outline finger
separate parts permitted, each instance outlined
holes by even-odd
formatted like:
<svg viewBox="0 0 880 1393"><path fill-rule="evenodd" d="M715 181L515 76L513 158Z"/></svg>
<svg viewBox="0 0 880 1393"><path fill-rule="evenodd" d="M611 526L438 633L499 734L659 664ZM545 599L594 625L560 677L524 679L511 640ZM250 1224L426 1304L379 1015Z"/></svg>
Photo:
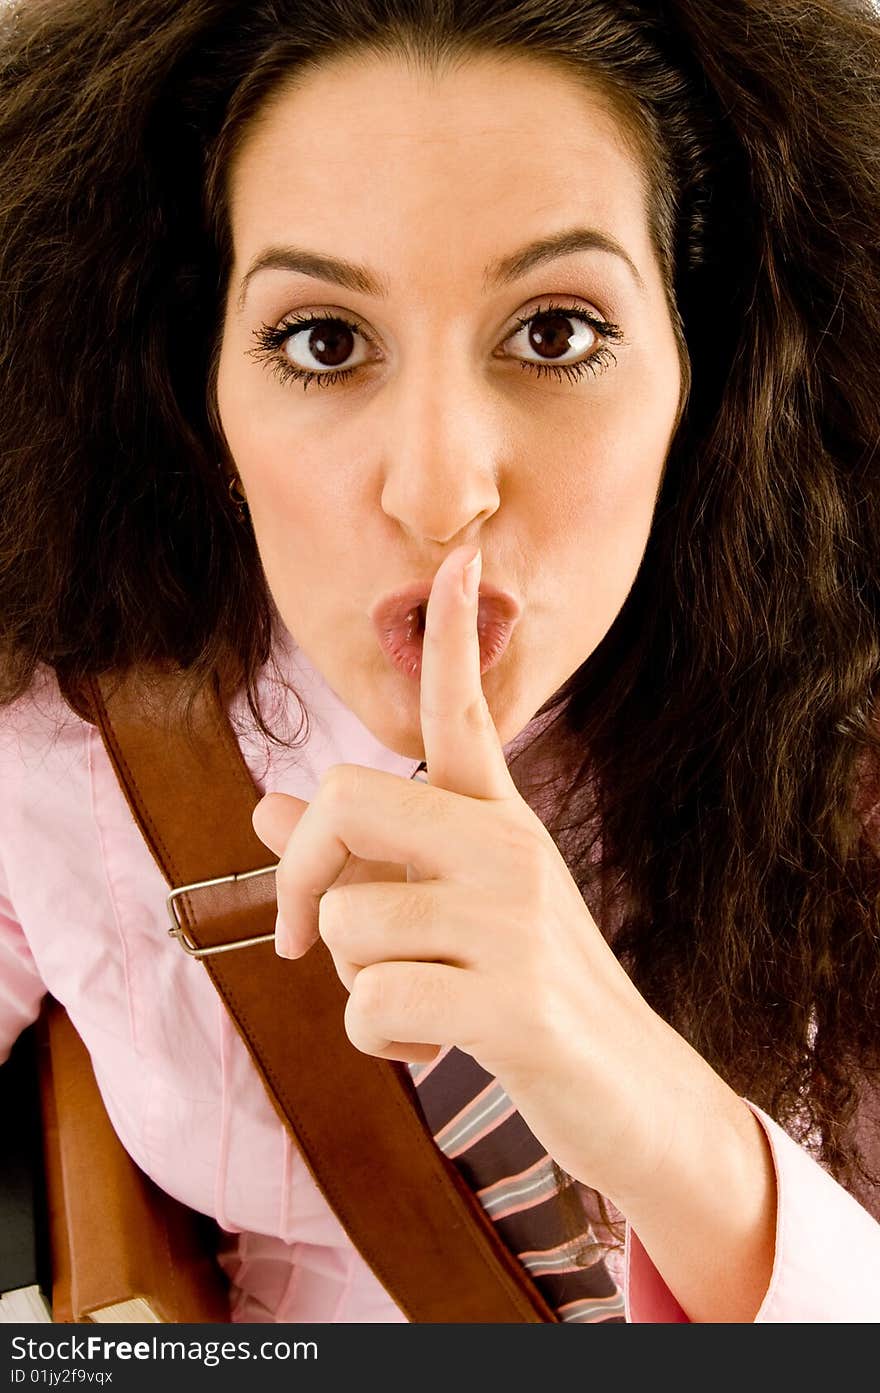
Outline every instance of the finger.
<svg viewBox="0 0 880 1393"><path fill-rule="evenodd" d="M386 1049L375 1052L376 1057L407 1063L418 1064L424 1064L431 1063L441 1051L442 1047L415 1043L391 1042Z"/></svg>
<svg viewBox="0 0 880 1393"><path fill-rule="evenodd" d="M477 859L473 850L482 838L475 821L475 812L460 795L422 785L410 787L408 779L361 765L336 765L326 772L317 793L293 829L276 871L276 888L280 913L289 934L289 956L297 957L308 949L318 936L318 908L321 896L332 887L345 868L349 856L376 862L392 862L402 870L410 863L422 879L467 878L469 868L483 886L491 883L493 862L483 854ZM499 869L499 877L508 873Z"/></svg>
<svg viewBox="0 0 880 1393"><path fill-rule="evenodd" d="M420 712L422 736L429 784L475 798L502 798L519 795L506 764L503 748L482 688L478 628L478 589L482 554L470 548L459 548L446 557L436 573L427 604L420 682ZM463 573L473 555L475 563L473 594L469 599L464 590Z"/></svg>
<svg viewBox="0 0 880 1393"><path fill-rule="evenodd" d="M307 802L291 795L273 792L265 795L256 806L252 815L252 825L259 839L278 856L282 855L292 832L308 806Z"/></svg>
<svg viewBox="0 0 880 1393"><path fill-rule="evenodd" d="M412 1056L385 1053L408 1045L430 1046L434 1051L446 1043L453 1043L466 1050L485 1017L485 992L477 987L473 974L441 964L390 962L368 966L357 974L345 1009L345 1028L351 1043L364 1053L393 1058Z"/></svg>
<svg viewBox="0 0 880 1393"><path fill-rule="evenodd" d="M276 926L276 948L280 956L299 956L306 948L300 945L294 953L281 907L284 896L279 880L279 874L290 859L287 848L294 831L309 807L308 803L291 795L276 792L265 795L252 813L252 824L260 839L281 858L276 874L276 894L279 906L279 916ZM405 868L392 862L363 860L350 854L333 883L334 887L361 881L374 880L378 882L405 881Z"/></svg>
<svg viewBox="0 0 880 1393"><path fill-rule="evenodd" d="M274 792L264 796L256 806L252 818L254 829L262 841L279 856L283 855L292 831L308 807L308 803L291 795ZM336 881L336 885L366 881L405 881L404 868L392 861L369 861L352 855L345 869Z"/></svg>
<svg viewBox="0 0 880 1393"><path fill-rule="evenodd" d="M410 885L373 883L334 887L322 896L318 910L320 935L333 956L341 979L350 991L350 982L342 973L383 961L432 961L469 969L476 965L476 951L484 940L485 917L466 888L425 881Z"/></svg>

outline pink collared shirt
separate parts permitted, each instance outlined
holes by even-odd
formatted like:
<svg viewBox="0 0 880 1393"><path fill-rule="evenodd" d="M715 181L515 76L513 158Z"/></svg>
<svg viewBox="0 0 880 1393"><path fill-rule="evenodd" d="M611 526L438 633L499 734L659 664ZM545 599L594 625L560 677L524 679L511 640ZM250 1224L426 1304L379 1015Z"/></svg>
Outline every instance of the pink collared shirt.
<svg viewBox="0 0 880 1393"><path fill-rule="evenodd" d="M177 1199L214 1218L223 1232L223 1263L233 1283L235 1321L403 1322L406 1318L355 1249L324 1199L264 1093L249 1056L200 963L184 954L167 934L166 883L141 838L96 730L62 703L52 672L43 668L29 694L0 714L0 1063L49 990L65 1007L89 1049L109 1116L124 1145L143 1170ZM774 1269L756 1321L880 1322L880 1223L767 1115L750 1103L766 1132L777 1172L778 1210ZM310 800L324 770L335 763L359 763L409 778L418 764L381 746L292 644L280 651L281 664L310 714L309 740L296 751L279 750L254 731L242 697L230 709L245 759L260 793L279 790ZM688 1320L629 1226L619 1274L629 1322ZM281 693L265 668L260 680L260 700L273 729ZM298 726L298 707L288 704L293 732Z"/></svg>

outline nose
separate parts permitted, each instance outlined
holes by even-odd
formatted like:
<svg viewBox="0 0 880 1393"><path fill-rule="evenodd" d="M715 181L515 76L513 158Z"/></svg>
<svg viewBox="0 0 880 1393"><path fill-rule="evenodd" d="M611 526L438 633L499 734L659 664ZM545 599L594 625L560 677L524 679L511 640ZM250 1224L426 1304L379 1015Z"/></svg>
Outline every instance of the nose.
<svg viewBox="0 0 880 1393"><path fill-rule="evenodd" d="M466 366L438 370L436 362L423 362L404 371L389 389L384 405L389 414L383 423L384 454L381 500L382 509L416 543L432 542L446 546L477 540L480 526L499 509L500 431L493 404L468 375Z"/></svg>

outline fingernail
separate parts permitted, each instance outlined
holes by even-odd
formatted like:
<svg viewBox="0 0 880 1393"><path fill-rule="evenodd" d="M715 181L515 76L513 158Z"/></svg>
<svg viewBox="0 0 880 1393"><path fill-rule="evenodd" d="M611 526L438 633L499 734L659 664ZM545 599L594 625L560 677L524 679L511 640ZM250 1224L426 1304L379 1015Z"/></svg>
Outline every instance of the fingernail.
<svg viewBox="0 0 880 1393"><path fill-rule="evenodd" d="M290 933L279 912L276 916L275 931L275 950L277 955L284 958L292 959L296 956L293 950L292 939Z"/></svg>
<svg viewBox="0 0 880 1393"><path fill-rule="evenodd" d="M476 555L464 568L462 578L463 594L466 601L473 604L477 598L480 579L482 558L480 549L478 549Z"/></svg>

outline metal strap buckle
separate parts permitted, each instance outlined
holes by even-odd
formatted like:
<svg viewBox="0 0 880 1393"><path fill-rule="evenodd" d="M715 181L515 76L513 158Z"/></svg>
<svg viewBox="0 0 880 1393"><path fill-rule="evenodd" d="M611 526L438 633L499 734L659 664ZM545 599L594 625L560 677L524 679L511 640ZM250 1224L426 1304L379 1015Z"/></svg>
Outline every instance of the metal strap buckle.
<svg viewBox="0 0 880 1393"><path fill-rule="evenodd" d="M173 888L166 898L172 926L168 931L170 936L175 937L187 954L199 958L274 940L275 934L271 933L204 948L198 948L187 935L185 927L178 917L175 902L177 896L195 889L248 879L257 876L273 873L277 870L277 863L266 867L197 882Z"/></svg>

